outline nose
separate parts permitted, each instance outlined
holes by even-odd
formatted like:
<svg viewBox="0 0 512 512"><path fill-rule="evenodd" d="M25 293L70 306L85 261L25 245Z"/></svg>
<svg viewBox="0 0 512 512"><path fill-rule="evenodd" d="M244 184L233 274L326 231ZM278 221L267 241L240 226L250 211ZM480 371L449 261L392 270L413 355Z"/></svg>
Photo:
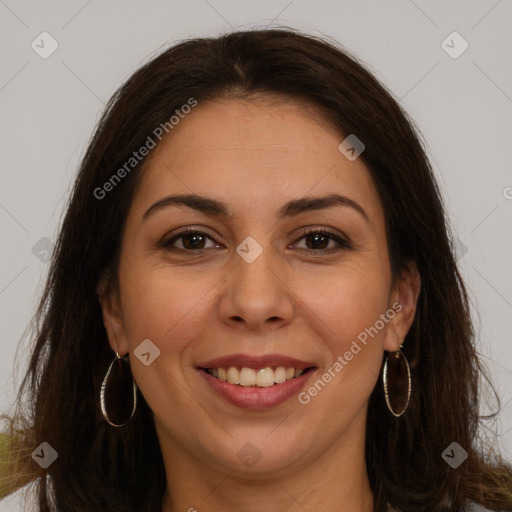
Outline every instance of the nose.
<svg viewBox="0 0 512 512"><path fill-rule="evenodd" d="M220 304L220 314L223 322L239 329L244 329L256 332L262 332L266 330L276 330L291 322L294 312L294 294L287 282L286 271L269 249L265 249L254 261L249 263L237 254L234 257L233 267L226 277L225 289Z"/></svg>

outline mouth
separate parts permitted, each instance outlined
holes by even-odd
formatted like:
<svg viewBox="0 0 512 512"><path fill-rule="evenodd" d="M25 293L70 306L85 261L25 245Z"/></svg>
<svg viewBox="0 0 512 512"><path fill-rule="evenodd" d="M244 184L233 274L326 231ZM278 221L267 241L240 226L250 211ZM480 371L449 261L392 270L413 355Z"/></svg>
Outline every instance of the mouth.
<svg viewBox="0 0 512 512"><path fill-rule="evenodd" d="M317 369L314 364L284 356L275 355L259 356L234 355L217 359L200 364L197 369L211 388L233 405L243 408L261 409L274 407L286 401L300 392L309 378Z"/></svg>

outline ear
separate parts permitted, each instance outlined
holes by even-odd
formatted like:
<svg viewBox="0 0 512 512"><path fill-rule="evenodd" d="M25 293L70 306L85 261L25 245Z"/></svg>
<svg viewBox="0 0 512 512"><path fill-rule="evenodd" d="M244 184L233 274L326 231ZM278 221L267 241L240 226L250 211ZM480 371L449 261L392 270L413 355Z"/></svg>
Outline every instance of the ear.
<svg viewBox="0 0 512 512"><path fill-rule="evenodd" d="M384 350L391 352L398 351L411 327L413 322L416 310L417 302L421 287L421 278L416 266L414 263L410 263L408 267L396 281L392 289L390 296L389 308L395 310L395 315L390 319L384 343Z"/></svg>
<svg viewBox="0 0 512 512"><path fill-rule="evenodd" d="M96 289L102 312L103 322L108 337L109 343L113 351L118 353L121 357L128 352L128 347L127 338L122 313L119 290L117 286L113 285L109 277L106 273L100 279Z"/></svg>

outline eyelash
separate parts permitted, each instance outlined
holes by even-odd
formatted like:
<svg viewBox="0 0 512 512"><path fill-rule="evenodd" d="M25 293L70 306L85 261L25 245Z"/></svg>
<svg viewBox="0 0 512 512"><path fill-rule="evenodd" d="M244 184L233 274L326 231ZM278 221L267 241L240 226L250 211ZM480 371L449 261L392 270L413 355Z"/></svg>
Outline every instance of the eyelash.
<svg viewBox="0 0 512 512"><path fill-rule="evenodd" d="M344 239L333 233L324 227L319 228L309 228L305 229L300 237L294 243L301 240L306 237L317 234L323 235L336 242L339 246L328 249L299 249L299 251L306 252L311 252L323 254L328 254L337 252L341 250L351 249L352 247L348 240ZM187 229L177 234L170 239L165 241L161 244L163 248L169 251L176 251L194 253L201 251L205 251L211 248L201 249L185 249L172 247L173 243L182 238L195 234L204 235L211 240L215 242L209 234L195 228L187 228Z"/></svg>

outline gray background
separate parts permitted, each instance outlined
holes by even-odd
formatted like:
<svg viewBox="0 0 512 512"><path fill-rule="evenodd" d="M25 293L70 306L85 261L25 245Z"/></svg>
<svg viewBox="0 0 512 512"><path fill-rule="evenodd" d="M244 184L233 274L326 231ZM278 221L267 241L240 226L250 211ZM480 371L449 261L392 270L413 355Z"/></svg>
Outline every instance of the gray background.
<svg viewBox="0 0 512 512"><path fill-rule="evenodd" d="M266 1L203 0L179 1L57 1L37 2L0 0L0 45L3 63L0 74L1 152L0 224L2 236L0 282L0 411L7 412L14 395L13 363L17 345L32 315L46 275L48 250L53 242L80 158L107 99L138 66L171 42L194 36L218 34L232 29L279 24L299 28L316 35L331 36L359 56L390 89L408 111L423 134L446 201L448 215L456 233L461 271L470 289L477 330L477 344L502 399L502 418L488 427L497 430L502 447L512 459L512 342L510 334L512 310L512 229L512 174L511 170L512 136L512 0L450 1L397 0L391 1L278 0ZM45 30L58 42L58 49L45 60L31 48L32 41L48 50L50 40L38 37ZM444 51L459 52L462 41L447 37L455 30L469 43L469 48L456 59ZM28 354L24 345L19 354L20 377ZM482 412L489 413L494 407L485 407Z"/></svg>

